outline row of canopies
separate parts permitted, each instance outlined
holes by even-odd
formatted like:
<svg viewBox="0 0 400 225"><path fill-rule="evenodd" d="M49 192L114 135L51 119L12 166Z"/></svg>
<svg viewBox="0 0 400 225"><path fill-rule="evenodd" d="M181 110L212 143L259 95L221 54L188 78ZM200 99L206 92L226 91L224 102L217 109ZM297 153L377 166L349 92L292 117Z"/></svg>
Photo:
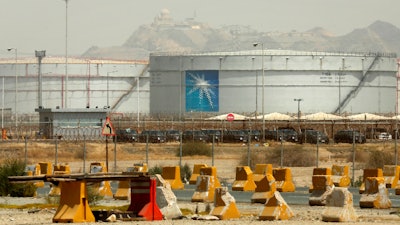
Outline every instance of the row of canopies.
<svg viewBox="0 0 400 225"><path fill-rule="evenodd" d="M367 113L356 114L347 116L338 116L338 115L321 112L311 114L300 116L300 120L317 121L339 121L343 120L358 121L381 121L396 120L400 120L400 115L390 117ZM297 116L292 116L285 114L275 112L273 113L265 114L263 119L263 115L254 116L250 117L239 114L233 113L229 113L211 117L205 119L208 120L233 121L256 120L279 121L287 121L298 120Z"/></svg>

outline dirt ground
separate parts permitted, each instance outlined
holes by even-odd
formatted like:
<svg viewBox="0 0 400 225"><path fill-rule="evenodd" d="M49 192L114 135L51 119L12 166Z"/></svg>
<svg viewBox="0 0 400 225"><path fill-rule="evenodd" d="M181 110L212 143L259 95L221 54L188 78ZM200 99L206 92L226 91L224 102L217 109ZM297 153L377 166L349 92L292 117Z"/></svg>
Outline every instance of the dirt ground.
<svg viewBox="0 0 400 225"><path fill-rule="evenodd" d="M203 156L177 157L176 152L179 145L175 143L146 145L137 143L120 144L108 143L107 147L104 143L78 143L72 142L55 144L51 142L44 143L31 142L27 143L0 143L0 157L4 159L14 157L27 160L28 164L46 161L70 165L72 173L89 172L90 163L97 161L106 162L108 157L109 171L124 171L135 163L147 162L149 168L156 166L173 166L186 164L192 169L194 164L203 163L216 166L219 179L224 184L232 183L235 179L235 168L243 162L249 148L240 144L227 144L216 148L214 158ZM51 224L56 209L37 210L33 213L28 209L11 209L1 208L0 213L0 224ZM180 220L151 222L155 224L187 224L189 220L191 224L228 224L233 225L246 223L259 224L266 223L258 220L257 214L262 206L251 206L240 203L238 207L242 214L241 219L226 221L200 221L187 218ZM391 224L400 224L399 214L392 214L400 209L355 209L358 217L356 224L372 224L376 225ZM349 151L351 151L351 145L333 145L329 147L323 146L319 147L319 167L330 167L334 164L345 165L353 165L347 160ZM267 223L274 224L286 224L291 225L303 223L310 224L321 224L321 213L324 208L298 205L291 206L295 216L288 221L273 221ZM312 175L314 166L308 167L291 167L293 181L297 187L310 187ZM268 151L272 147L253 144L250 149L258 154ZM0 203L11 205L16 201L21 201L21 199L0 197ZM178 202L180 208L194 209L195 205L189 202ZM356 167L355 177L362 176L362 168ZM380 149L385 149L384 144L378 144L373 148ZM147 223L142 221L135 221L128 224L142 224ZM127 222L117 222L116 224L127 224ZM355 224L352 222L340 224ZM85 155L82 150L86 149ZM23 201L28 201L24 197Z"/></svg>

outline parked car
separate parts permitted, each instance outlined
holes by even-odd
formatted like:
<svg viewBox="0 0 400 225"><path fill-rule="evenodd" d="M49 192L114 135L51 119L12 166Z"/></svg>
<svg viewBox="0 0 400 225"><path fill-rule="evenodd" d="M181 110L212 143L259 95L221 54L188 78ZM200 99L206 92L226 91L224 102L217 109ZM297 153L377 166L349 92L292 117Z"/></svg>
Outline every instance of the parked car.
<svg viewBox="0 0 400 225"><path fill-rule="evenodd" d="M217 129L204 129L206 130L202 130L204 134L205 133L208 137L208 139L211 143L212 141L214 136L215 143L216 142L220 142L222 139L222 131Z"/></svg>
<svg viewBox="0 0 400 225"><path fill-rule="evenodd" d="M133 129L128 128L126 129L117 129L116 132L116 136L113 137L114 142L116 140L120 142L137 142L138 140L138 135L137 131Z"/></svg>
<svg viewBox="0 0 400 225"><path fill-rule="evenodd" d="M165 133L166 137L166 141L171 142L179 142L180 140L180 131L178 130L166 130Z"/></svg>
<svg viewBox="0 0 400 225"><path fill-rule="evenodd" d="M208 140L208 135L203 132L204 131L198 130L187 130L183 132L182 136L182 140L185 141L194 141L207 142Z"/></svg>
<svg viewBox="0 0 400 225"><path fill-rule="evenodd" d="M334 136L334 142L337 143L353 143L353 133L354 135L354 141L358 143L365 143L366 141L366 140L365 136L358 131L352 130L339 130Z"/></svg>
<svg viewBox="0 0 400 225"><path fill-rule="evenodd" d="M309 143L316 144L317 142L317 140L319 140L318 143L322 143L329 144L329 137L324 133L320 131L316 130L312 130L306 129L308 130L303 130L300 136L300 143Z"/></svg>
<svg viewBox="0 0 400 225"><path fill-rule="evenodd" d="M257 142L261 140L262 138L262 134L260 130L256 130L248 129L244 131L249 135L250 132L251 141L255 141Z"/></svg>
<svg viewBox="0 0 400 225"><path fill-rule="evenodd" d="M247 142L248 138L248 132L247 132L244 130L229 130L224 134L223 139L223 141L226 142Z"/></svg>
<svg viewBox="0 0 400 225"><path fill-rule="evenodd" d="M145 130L141 132L140 137L140 142L146 142L148 136L148 142L153 143L162 143L166 141L166 137L164 132L157 130Z"/></svg>
<svg viewBox="0 0 400 225"><path fill-rule="evenodd" d="M268 140L272 140L279 141L280 139L279 140L278 130L265 130L265 139Z"/></svg>
<svg viewBox="0 0 400 225"><path fill-rule="evenodd" d="M392 135L386 132L383 132L378 135L378 139L383 140L391 140L392 139Z"/></svg>
<svg viewBox="0 0 400 225"><path fill-rule="evenodd" d="M296 142L298 142L298 133L292 128L278 128L278 132L277 130L278 136L280 139L281 137L283 141Z"/></svg>

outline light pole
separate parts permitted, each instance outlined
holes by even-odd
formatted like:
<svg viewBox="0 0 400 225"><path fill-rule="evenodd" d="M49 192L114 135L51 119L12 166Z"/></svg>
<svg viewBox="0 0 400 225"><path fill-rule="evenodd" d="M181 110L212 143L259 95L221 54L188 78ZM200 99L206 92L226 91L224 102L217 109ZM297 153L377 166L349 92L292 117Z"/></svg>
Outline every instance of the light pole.
<svg viewBox="0 0 400 225"><path fill-rule="evenodd" d="M35 51L35 55L38 59L38 107L39 109L43 106L42 101L42 77L41 64L42 60L45 56L46 51L44 50L40 51Z"/></svg>
<svg viewBox="0 0 400 225"><path fill-rule="evenodd" d="M295 98L294 101L297 101L298 107L297 113L297 117L299 129L301 132L300 125L300 111L301 113L300 108L300 102L304 100L300 98Z"/></svg>
<svg viewBox="0 0 400 225"><path fill-rule="evenodd" d="M256 42L258 43L253 43L253 46L256 47L259 45L261 46L262 52L261 68L262 70L262 142L265 143L265 123L264 106L264 77L265 73L264 64L264 44L262 43Z"/></svg>
<svg viewBox="0 0 400 225"><path fill-rule="evenodd" d="M15 121L16 133L17 131L17 126L18 128L17 121L17 106L18 90L18 84L17 69L18 57L18 53L17 48L8 48L7 50L9 51L14 50L15 56L15 65L14 69L15 77Z"/></svg>
<svg viewBox="0 0 400 225"><path fill-rule="evenodd" d="M110 108L109 99L109 74L114 73L119 71L116 70L114 71L107 72L107 103L106 108L110 109L108 108Z"/></svg>
<svg viewBox="0 0 400 225"><path fill-rule="evenodd" d="M64 107L67 108L68 108L68 1L70 0L64 0L65 2L65 80L65 86Z"/></svg>

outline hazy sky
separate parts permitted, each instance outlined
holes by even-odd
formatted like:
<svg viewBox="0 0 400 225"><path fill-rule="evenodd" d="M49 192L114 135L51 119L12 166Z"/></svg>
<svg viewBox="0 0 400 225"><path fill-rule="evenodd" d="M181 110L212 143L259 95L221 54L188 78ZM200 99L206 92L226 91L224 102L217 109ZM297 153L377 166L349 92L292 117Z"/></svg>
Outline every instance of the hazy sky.
<svg viewBox="0 0 400 225"><path fill-rule="evenodd" d="M86 0L69 0L68 7L68 55L80 55L92 46L105 47L122 45L134 31L142 24L150 24L163 8L169 9L174 20L179 21L195 16L197 21L208 23L214 27L237 24L250 26L259 31L288 31L292 30L305 31L318 26L323 27L337 35L341 35L349 32L356 28L363 28L378 20L386 21L400 28L400 0L251 0L245 1L235 0ZM13 57L13 52L8 52L7 48L13 47L18 49L18 55L34 56L34 50L46 50L47 55L65 55L66 19L66 5L64 0L0 0L0 58Z"/></svg>

